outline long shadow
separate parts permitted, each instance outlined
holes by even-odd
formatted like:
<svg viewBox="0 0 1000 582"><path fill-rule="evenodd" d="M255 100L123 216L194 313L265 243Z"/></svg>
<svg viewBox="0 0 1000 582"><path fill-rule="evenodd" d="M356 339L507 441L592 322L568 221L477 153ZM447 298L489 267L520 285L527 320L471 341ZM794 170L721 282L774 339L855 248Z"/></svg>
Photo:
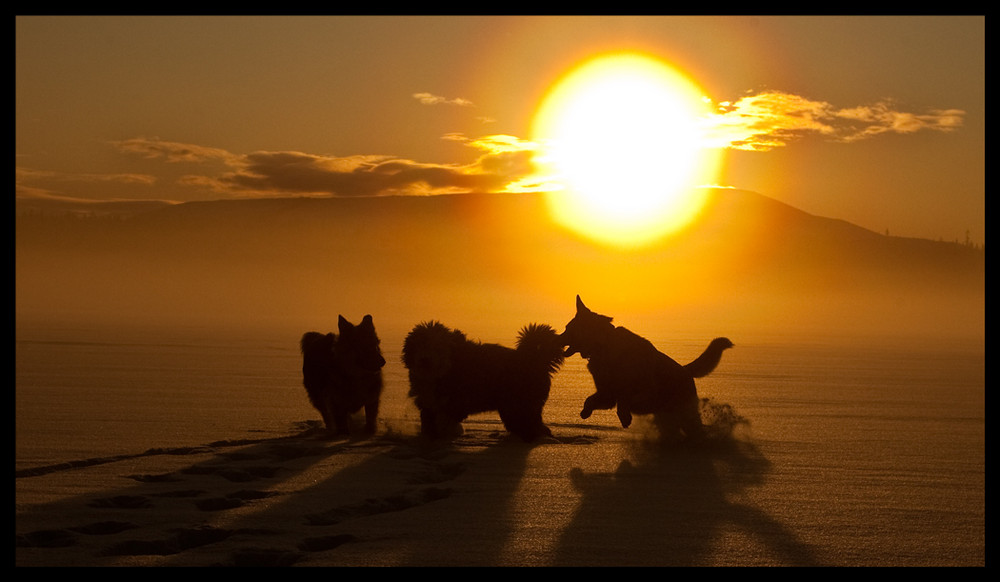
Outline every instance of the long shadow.
<svg viewBox="0 0 1000 582"><path fill-rule="evenodd" d="M17 516L16 565L46 565L50 559L69 565L149 564L158 565L277 566L299 564L496 566L516 529L511 504L523 478L531 447L506 437L498 421L467 422L469 436L444 445L392 433L365 440L326 441L314 427L283 438L213 443L203 448L149 451L143 455L194 455L200 460L162 474L127 474L127 463L114 478L127 478L134 483L47 504ZM730 440L693 447L669 447L641 441L614 473L591 473L575 468L569 476L583 498L569 526L562 533L552 566L752 564L816 565L814 552L782 524L757 508L729 501L729 497L765 480L771 464L750 444ZM302 478L306 470L325 477L306 485L284 482ZM740 547L722 548L720 540L734 535L748 541Z"/></svg>
<svg viewBox="0 0 1000 582"><path fill-rule="evenodd" d="M472 426L473 437L451 443L430 443L418 437L386 435L364 440L327 440L315 426L288 437L213 443L204 447L148 451L140 455L82 461L22 473L20 479L157 455L197 455L200 461L162 474L120 474L135 483L41 505L17 516L16 565L46 565L58 555L57 563L90 566L121 564L229 566L285 566L303 562L338 563L338 554L327 554L345 544L355 545L366 560L368 543L387 544L394 554L392 565L492 565L497 559L515 525L507 520L508 506L521 480L530 446L505 437L501 424L487 422ZM310 485L281 487L283 482L297 478L306 470L323 463L331 464L330 476ZM458 504L431 515L406 520L401 512L427 511L423 506L443 503ZM428 522L437 527L455 527L443 536L452 543L440 545L441 532L425 537ZM460 479L472 465L477 474L471 495ZM483 533L482 523L490 524L488 536L478 539L468 537ZM462 523L450 524L446 518L457 511ZM465 543L474 543L475 552L460 552ZM477 473L484 470L496 478L480 480Z"/></svg>
<svg viewBox="0 0 1000 582"><path fill-rule="evenodd" d="M648 441L637 444L631 460L623 460L614 473L589 473L579 468L572 469L570 476L575 487L583 496L577 512L561 538L554 562L555 566L676 566L777 564L799 566L819 565L812 549L802 542L785 526L757 508L729 501L728 496L765 479L771 465L752 444L724 438L696 445L668 445ZM745 541L735 547L726 547L719 543L725 534L741 536Z"/></svg>
<svg viewBox="0 0 1000 582"><path fill-rule="evenodd" d="M248 535L225 547L225 555L217 556L211 565L258 566L302 564L407 566L494 565L515 525L508 520L510 502L519 485L531 446L507 435L498 421L465 421L466 435L451 442L431 442L416 436L383 436L349 446L363 448L364 459L290 495L275 499L268 507L227 522L227 530L251 533L266 523L267 528L282 535L256 537ZM190 565L192 556L176 556L176 563ZM465 482L462 477L473 473L472 485ZM483 523L489 524L489 534L483 537ZM496 478L481 479L483 471ZM482 490L482 483L488 483L489 491ZM350 448L340 452L351 454Z"/></svg>
<svg viewBox="0 0 1000 582"><path fill-rule="evenodd" d="M55 551L60 554L58 562L85 565L102 565L116 562L123 556L169 556L226 539L237 532L208 525L216 512L239 508L273 495L271 483L294 477L311 466L351 445L350 440L330 441L316 422L302 423L294 434L284 437L219 441L198 447L160 448L137 454L75 461L17 472L16 479L44 478L53 473L81 471L104 465L107 470L122 470L115 478L127 480L130 484L75 496L35 507L16 516L16 560L19 565L47 565L46 552ZM132 461L159 456L201 459L184 467L157 474L131 473Z"/></svg>
<svg viewBox="0 0 1000 582"><path fill-rule="evenodd" d="M491 438L475 437L475 448L451 447L453 452L446 460L460 464L469 480L456 480L455 494L447 501L452 507L421 523L422 527L432 527L438 530L434 536L419 535L407 540L406 557L398 562L403 566L453 566L484 567L495 566L500 563L503 551L518 525L513 517L512 504L526 470L528 456L534 446L509 435L497 438L496 431L504 431L498 423ZM466 421L466 430L483 431L480 427Z"/></svg>

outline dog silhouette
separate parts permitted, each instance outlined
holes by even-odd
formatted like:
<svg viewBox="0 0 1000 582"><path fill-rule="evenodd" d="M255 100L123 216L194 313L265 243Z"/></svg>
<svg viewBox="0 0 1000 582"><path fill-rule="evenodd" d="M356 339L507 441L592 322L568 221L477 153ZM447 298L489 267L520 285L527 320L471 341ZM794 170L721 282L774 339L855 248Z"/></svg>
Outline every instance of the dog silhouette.
<svg viewBox="0 0 1000 582"><path fill-rule="evenodd" d="M694 379L711 373L718 364L724 350L734 346L728 338L715 338L702 355L684 367L655 348L651 342L623 327L613 326L611 317L592 312L577 295L577 313L560 336L566 358L578 352L586 361L595 385L595 393L586 398L580 417L587 419L594 410L615 408L623 428L630 426L633 414L653 414L661 431L676 432L687 438L696 438L702 434L699 400Z"/></svg>
<svg viewBox="0 0 1000 582"><path fill-rule="evenodd" d="M303 358L303 382L310 402L320 412L328 432L341 435L350 434L350 417L364 408L365 414L365 432L371 434L375 433L381 393L383 387L382 368L386 362L381 353L380 344L371 315L365 315L361 323L355 326L340 315L338 325L339 336L333 333L305 332L300 341L300 347Z"/></svg>
<svg viewBox="0 0 1000 582"><path fill-rule="evenodd" d="M402 354L403 363L408 370L410 385L409 393L420 412L422 434L431 438L452 438L462 433L461 422L472 414L497 410L506 430L528 442L552 434L542 419L542 410L548 398L552 376L563 363L562 346L554 329L545 324L532 324L523 328L518 335L515 348L469 340L463 332L451 329L439 322L430 321L416 325L405 339Z"/></svg>

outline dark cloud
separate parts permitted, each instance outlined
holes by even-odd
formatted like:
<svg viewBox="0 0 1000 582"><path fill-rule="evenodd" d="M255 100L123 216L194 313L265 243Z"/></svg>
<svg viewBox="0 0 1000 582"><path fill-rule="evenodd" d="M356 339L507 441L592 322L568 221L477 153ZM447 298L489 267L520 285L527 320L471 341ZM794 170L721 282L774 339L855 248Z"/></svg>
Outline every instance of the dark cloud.
<svg viewBox="0 0 1000 582"><path fill-rule="evenodd" d="M444 137L480 151L479 157L470 164L434 164L383 155L328 156L288 151L271 152L263 151L240 155L214 148L139 138L118 143L120 149L126 152L169 161L194 163L223 160L227 170L217 175L189 174L181 179L181 183L190 186L209 187L218 192L236 195L286 195L325 194L338 196L421 195L475 191L482 192L499 192L518 189L517 185L533 173L534 145L510 136L488 136L474 139L455 134Z"/></svg>
<svg viewBox="0 0 1000 582"><path fill-rule="evenodd" d="M128 153L135 154L148 158L162 158L169 162L189 162L194 163L215 160L227 161L233 159L234 155L222 149L190 144L166 141L158 138L149 138L142 137L114 142L119 150Z"/></svg>

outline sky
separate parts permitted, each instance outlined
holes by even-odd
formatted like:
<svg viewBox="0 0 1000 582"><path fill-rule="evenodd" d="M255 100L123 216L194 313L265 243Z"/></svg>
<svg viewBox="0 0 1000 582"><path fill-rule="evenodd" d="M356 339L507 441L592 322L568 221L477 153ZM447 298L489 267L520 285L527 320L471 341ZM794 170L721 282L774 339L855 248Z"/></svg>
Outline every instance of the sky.
<svg viewBox="0 0 1000 582"><path fill-rule="evenodd" d="M417 195L445 193L529 191L546 187L534 174L541 151L532 129L534 116L555 84L576 66L608 51L635 51L659 59L684 74L701 88L722 161L714 185L755 191L814 214L840 219L893 235L985 243L985 16L792 16L742 17L290 16L243 17L173 16L20 16L16 18L16 196L79 200L204 200L243 197Z"/></svg>

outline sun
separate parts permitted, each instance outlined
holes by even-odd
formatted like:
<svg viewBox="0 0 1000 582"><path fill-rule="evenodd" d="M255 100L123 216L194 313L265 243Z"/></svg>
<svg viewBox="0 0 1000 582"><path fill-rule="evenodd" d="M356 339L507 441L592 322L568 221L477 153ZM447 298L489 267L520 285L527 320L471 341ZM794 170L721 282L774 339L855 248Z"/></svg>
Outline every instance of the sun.
<svg viewBox="0 0 1000 582"><path fill-rule="evenodd" d="M695 186L714 182L720 159L705 146L704 134L709 105L699 86L677 70L657 58L637 53L612 53L593 58L570 71L549 90L532 122L533 139L543 147L537 162L557 187L547 196L554 220L589 238L621 247L637 247L659 239L685 226L700 210L704 197Z"/></svg>

